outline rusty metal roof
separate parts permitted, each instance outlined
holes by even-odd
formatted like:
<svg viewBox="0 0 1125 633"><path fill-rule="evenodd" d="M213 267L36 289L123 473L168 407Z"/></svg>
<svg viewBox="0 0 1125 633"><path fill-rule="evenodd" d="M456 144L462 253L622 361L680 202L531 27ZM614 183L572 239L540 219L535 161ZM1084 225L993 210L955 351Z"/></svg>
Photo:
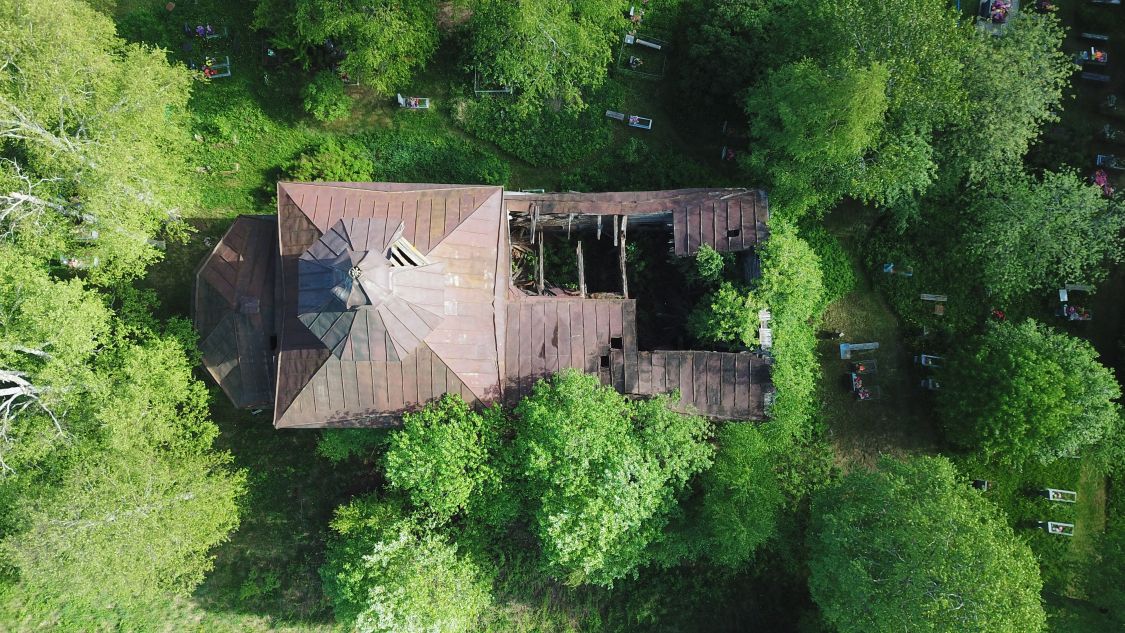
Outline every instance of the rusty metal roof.
<svg viewBox="0 0 1125 633"><path fill-rule="evenodd" d="M506 192L506 204L510 212L565 216L614 215L630 216L668 214L672 222L674 251L676 255L692 255L704 244L722 252L734 252L752 249L768 238L768 198L764 191L752 189L681 189L664 191L630 192L532 194L517 192Z"/></svg>
<svg viewBox="0 0 1125 633"><path fill-rule="evenodd" d="M470 186L278 183L278 200L284 322L279 353L275 423L279 427L312 427L380 424L449 392L460 393L469 402L499 397L501 371L495 309L497 295L507 291L508 248L501 188Z"/></svg>
<svg viewBox="0 0 1125 633"><path fill-rule="evenodd" d="M443 262L430 263L401 236L405 225L400 221L389 233L390 223L368 219L347 218L339 221L298 259L298 317L339 359L363 361L380 360L399 361L415 349L444 319L445 288L447 283Z"/></svg>
<svg viewBox="0 0 1125 633"><path fill-rule="evenodd" d="M764 394L772 389L769 370L771 360L750 354L701 351L639 351L637 347L635 299L585 299L573 297L526 296L507 304L505 400L511 406L530 393L537 380L547 378L562 369L571 368L599 376L600 382L624 393L636 395L681 394L674 405L677 410L723 419L741 420L765 418Z"/></svg>
<svg viewBox="0 0 1125 633"><path fill-rule="evenodd" d="M768 360L746 354L637 350L635 300L529 296L511 287L508 212L525 213L535 206L543 213L629 215L670 212L676 254L689 254L705 243L725 251L751 248L765 238L766 196L751 190L695 190L599 194L509 195L498 187L384 183L278 183L278 217L240 217L201 266L197 276L194 311L206 368L238 407L273 406L276 427L307 428L398 424L402 415L450 392L472 402L492 402L505 395L513 402L529 391L535 380L570 366L593 374L623 393L643 395L680 391L679 409L727 419L761 419L765 392L770 390Z"/></svg>
<svg viewBox="0 0 1125 633"><path fill-rule="evenodd" d="M274 365L270 339L274 330L274 292L276 233L276 222L274 217L242 216L235 221L197 270L193 299L193 318L199 337L204 366L237 407L269 406L273 401Z"/></svg>

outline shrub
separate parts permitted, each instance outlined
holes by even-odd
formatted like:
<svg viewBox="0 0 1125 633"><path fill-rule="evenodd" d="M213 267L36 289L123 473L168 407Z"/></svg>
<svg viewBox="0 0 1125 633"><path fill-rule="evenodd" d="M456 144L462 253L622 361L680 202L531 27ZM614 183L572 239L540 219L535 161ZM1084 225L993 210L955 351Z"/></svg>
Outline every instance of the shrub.
<svg viewBox="0 0 1125 633"><path fill-rule="evenodd" d="M504 185L511 174L508 163L492 152L466 139L439 132L437 123L413 117L399 119L402 124L392 130L369 133L360 138L371 151L376 167L375 176L377 180L410 182L427 182Z"/></svg>
<svg viewBox="0 0 1125 633"><path fill-rule="evenodd" d="M434 133L432 123L414 121L389 130L381 130L350 137L328 137L309 148L285 166L284 173L287 178L302 181L380 181L485 184L505 184L510 174L508 164L494 154L464 139Z"/></svg>
<svg viewBox="0 0 1125 633"><path fill-rule="evenodd" d="M333 182L368 181L373 179L375 174L375 165L371 158L372 152L361 142L353 138L336 139L330 137L297 157L285 167L285 174L289 179L297 181L328 181Z"/></svg>
<svg viewBox="0 0 1125 633"><path fill-rule="evenodd" d="M688 329L697 340L703 343L715 343L733 346L739 344L749 346L757 343L758 312L762 306L752 293L738 288L730 282L724 282L720 287L703 298L688 316Z"/></svg>
<svg viewBox="0 0 1125 633"><path fill-rule="evenodd" d="M373 497L361 497L337 509L331 528L335 534L328 547L325 564L320 569L325 594L331 601L338 621L357 631L374 632L427 631L475 631L478 617L491 603L489 583L476 563L458 552L458 548L437 534L419 528L403 516L403 509L392 501L380 501Z"/></svg>
<svg viewBox="0 0 1125 633"><path fill-rule="evenodd" d="M478 501L488 488L498 485L500 474L491 461L500 444L499 432L503 423L503 413L497 408L491 408L482 413L472 410L458 394L446 394L438 401L404 416L404 427L391 436L389 449L385 458L385 474L392 487L405 492L414 507L421 509L439 520L446 520L464 511ZM481 512L487 512L488 507L481 507Z"/></svg>
<svg viewBox="0 0 1125 633"><path fill-rule="evenodd" d="M325 122L349 117L353 100L346 94L343 83L332 71L319 71L302 91L303 104L306 111L316 119Z"/></svg>
<svg viewBox="0 0 1125 633"><path fill-rule="evenodd" d="M605 108L598 104L579 111L554 111L547 107L523 114L509 98L488 96L474 101L466 102L456 120L462 128L477 137L494 143L502 149L535 166L555 166L569 164L604 150L612 140L612 130L609 122L602 114Z"/></svg>
<svg viewBox="0 0 1125 633"><path fill-rule="evenodd" d="M386 429L370 428L345 428L343 429L326 429L318 440L316 450L317 454L336 464L343 462L353 457L370 457L383 451L389 442L390 436L390 431Z"/></svg>
<svg viewBox="0 0 1125 633"><path fill-rule="evenodd" d="M816 227L803 232L803 237L813 249L818 257L823 277L824 291L822 302L821 311L829 305L851 292L855 288L856 278L850 258L838 240L824 228Z"/></svg>
<svg viewBox="0 0 1125 633"><path fill-rule="evenodd" d="M707 545L706 554L715 564L737 569L750 561L756 549L777 531L776 523L783 496L773 469L774 461L769 445L756 426L734 423L723 427L717 435L719 447L713 466L701 476L702 494L702 513Z"/></svg>
<svg viewBox="0 0 1125 633"><path fill-rule="evenodd" d="M813 321L823 304L824 286L818 258L812 248L788 224L771 222L771 235L762 252L762 276L758 293L771 309L774 335L772 380L777 390L777 396L770 410L770 417L778 422L781 433L799 436L808 428L816 404L815 395L820 375L820 367L815 355L816 343Z"/></svg>
<svg viewBox="0 0 1125 633"><path fill-rule="evenodd" d="M716 186L724 183L717 181L713 171L676 151L635 138L631 138L611 152L604 153L600 160L592 161L563 174L560 185L563 190L586 191L635 191L669 189L692 186Z"/></svg>
<svg viewBox="0 0 1125 633"><path fill-rule="evenodd" d="M713 286L722 280L726 266L734 260L732 253L721 253L705 243L698 250L687 274L688 278L694 281L699 282L706 286Z"/></svg>

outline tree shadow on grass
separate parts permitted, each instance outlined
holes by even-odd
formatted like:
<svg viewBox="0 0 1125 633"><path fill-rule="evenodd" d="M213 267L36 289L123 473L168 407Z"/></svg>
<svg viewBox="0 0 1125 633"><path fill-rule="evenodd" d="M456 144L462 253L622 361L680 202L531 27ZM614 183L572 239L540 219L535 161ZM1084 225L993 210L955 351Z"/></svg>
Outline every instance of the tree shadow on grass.
<svg viewBox="0 0 1125 633"><path fill-rule="evenodd" d="M272 426L268 409L257 415L234 409L218 390L214 389L213 415L222 432L216 444L234 455L234 467L247 470L247 493L242 504L241 523L228 542L217 548L214 568L194 594L201 607L210 611L230 611L270 616L279 620L315 624L332 623L332 610L322 591L318 570L324 560L325 539L334 510L351 497L368 492L377 486L376 468L356 462L334 465L315 453L319 432L303 430L277 431Z"/></svg>
<svg viewBox="0 0 1125 633"><path fill-rule="evenodd" d="M840 465L873 467L882 454L902 456L936 451L939 441L933 414L934 402L933 394L920 388L920 380L927 376L913 364L913 355L926 349L912 350L901 324L873 282L871 272L864 264L860 255L872 222L863 209L844 208L829 216L826 226L841 241L852 262L857 281L854 290L828 308L821 328L845 332L843 340L819 341L818 352L823 370L821 397ZM878 373L871 376L871 383L880 385L881 397L877 400L859 402L850 391L850 381L843 380L848 362L839 358L839 342L861 343L879 342L879 350L863 354L878 361Z"/></svg>
<svg viewBox="0 0 1125 633"><path fill-rule="evenodd" d="M190 317L192 293L197 269L229 228L235 217L225 218L187 218L186 222L193 230L184 243L168 242L161 260L149 267L145 276L138 284L142 287L154 290L160 298L162 314L158 315L164 318L171 316Z"/></svg>

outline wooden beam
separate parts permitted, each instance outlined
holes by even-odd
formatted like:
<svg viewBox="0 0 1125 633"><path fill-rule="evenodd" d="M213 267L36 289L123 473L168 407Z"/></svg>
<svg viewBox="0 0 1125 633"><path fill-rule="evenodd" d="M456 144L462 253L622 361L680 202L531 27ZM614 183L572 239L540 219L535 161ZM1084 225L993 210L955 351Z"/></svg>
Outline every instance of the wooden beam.
<svg viewBox="0 0 1125 633"><path fill-rule="evenodd" d="M571 228L574 217L574 214L569 214L567 221L567 239L569 240L571 237Z"/></svg>
<svg viewBox="0 0 1125 633"><path fill-rule="evenodd" d="M615 215L613 217L613 243L616 247L618 245L619 237L619 216Z"/></svg>
<svg viewBox="0 0 1125 633"><path fill-rule="evenodd" d="M538 210L538 205L532 202L531 209L530 238L532 244L536 244L536 233L539 215Z"/></svg>
<svg viewBox="0 0 1125 633"><path fill-rule="evenodd" d="M579 282L579 290L581 298L586 298L587 294L586 282L584 268L584 256L583 251L582 242L580 239L577 244L577 262Z"/></svg>
<svg viewBox="0 0 1125 633"><path fill-rule="evenodd" d="M629 299L626 259L627 261L626 244L626 232L628 220L628 216L622 216L621 220L618 243L619 249L619 259L622 282L622 293L624 298Z"/></svg>
<svg viewBox="0 0 1125 633"><path fill-rule="evenodd" d="M544 273L544 252L543 237L540 232L538 246L538 262L537 285L537 290L539 295L543 295L545 286Z"/></svg>
<svg viewBox="0 0 1125 633"><path fill-rule="evenodd" d="M602 216L597 214L597 239L600 241L602 234Z"/></svg>

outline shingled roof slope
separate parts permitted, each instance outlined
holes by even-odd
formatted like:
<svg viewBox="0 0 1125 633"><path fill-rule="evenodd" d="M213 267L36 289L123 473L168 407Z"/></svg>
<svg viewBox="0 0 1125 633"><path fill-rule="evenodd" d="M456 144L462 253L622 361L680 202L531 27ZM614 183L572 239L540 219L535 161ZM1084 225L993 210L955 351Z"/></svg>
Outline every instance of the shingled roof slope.
<svg viewBox="0 0 1125 633"><path fill-rule="evenodd" d="M273 399L273 356L270 339L274 332L274 288L276 237L276 222L274 217L240 216L231 226L197 270L193 301L193 319L199 337L204 366L237 407L269 406Z"/></svg>
<svg viewBox="0 0 1125 633"><path fill-rule="evenodd" d="M509 265L506 223L500 187L482 187L372 183L278 183L278 202L283 314L274 418L277 427L310 427L390 424L404 411L420 406L450 391L462 394L469 402L498 398L502 371L497 333L505 316L496 314L497 295L507 290ZM371 318L370 310L356 331L357 317L333 330L340 319L314 333L301 319L301 283L313 260L328 261L347 256L348 269L361 268L362 253L381 240L379 256L385 256L389 237L400 236L432 266L426 275L439 274L443 282L441 302L421 295L436 288L431 279L420 283L415 273L412 289L402 288L411 297L409 312L388 312L383 318ZM345 300L354 291L328 273L312 285L330 283ZM418 315L418 322L401 323L396 316ZM341 354L333 355L325 345L332 341ZM356 355L354 342L359 340L364 351ZM424 317L414 310L419 308L437 318ZM400 345L412 335L409 346ZM374 281L367 289L377 292ZM346 327L348 336L338 336Z"/></svg>

